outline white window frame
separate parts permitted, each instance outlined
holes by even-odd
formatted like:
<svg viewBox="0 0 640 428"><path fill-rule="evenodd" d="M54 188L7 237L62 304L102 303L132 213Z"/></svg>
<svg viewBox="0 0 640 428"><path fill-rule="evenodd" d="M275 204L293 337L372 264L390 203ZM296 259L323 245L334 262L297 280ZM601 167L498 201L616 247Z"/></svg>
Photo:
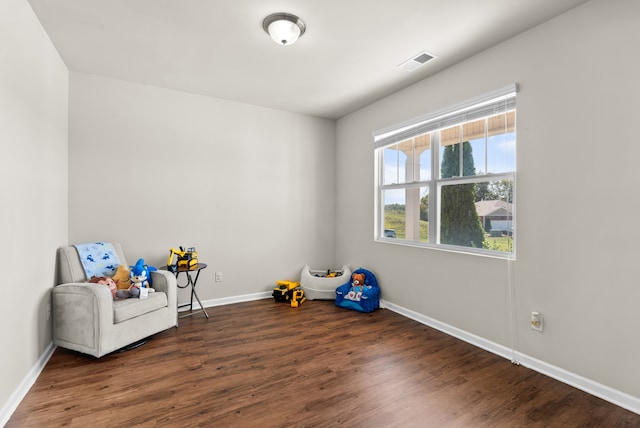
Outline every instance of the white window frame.
<svg viewBox="0 0 640 428"><path fill-rule="evenodd" d="M514 229L516 224L516 184L515 158L513 170L500 173L486 173L477 175L445 178L440 178L440 148L439 135L437 131L457 125L502 113L516 110L516 95L518 88L517 83L415 119L373 132L375 166L375 223L374 240L381 242L484 255L511 259L515 258L516 238L514 233L512 237L512 248L510 252L446 244L440 243L440 202L441 188L447 185L486 182L501 180L511 180L513 184L512 215L511 223ZM414 187L427 187L429 195L429 244L416 240L408 240L385 237L384 231L385 225L384 199L383 194L385 190L406 189ZM384 184L383 148L432 132L430 145L431 157L431 176L429 180Z"/></svg>

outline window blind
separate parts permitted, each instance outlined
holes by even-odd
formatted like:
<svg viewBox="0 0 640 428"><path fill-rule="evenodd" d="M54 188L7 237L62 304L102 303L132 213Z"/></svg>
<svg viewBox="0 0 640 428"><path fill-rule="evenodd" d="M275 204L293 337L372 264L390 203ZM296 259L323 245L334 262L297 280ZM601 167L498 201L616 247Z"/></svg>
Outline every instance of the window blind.
<svg viewBox="0 0 640 428"><path fill-rule="evenodd" d="M387 146L423 134L462 123L513 110L516 106L517 83L508 86L464 102L388 128L376 131L373 134L375 149Z"/></svg>

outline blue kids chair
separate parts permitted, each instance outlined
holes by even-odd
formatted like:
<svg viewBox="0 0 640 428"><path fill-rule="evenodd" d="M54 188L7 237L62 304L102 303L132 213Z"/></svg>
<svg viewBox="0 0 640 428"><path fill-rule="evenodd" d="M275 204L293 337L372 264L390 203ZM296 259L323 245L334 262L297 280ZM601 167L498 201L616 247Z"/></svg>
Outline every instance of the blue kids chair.
<svg viewBox="0 0 640 428"><path fill-rule="evenodd" d="M360 284L354 285L353 280L336 288L336 294L335 305L347 309L368 313L373 311L379 307L380 291L375 275L371 272L363 268L359 268L354 271L352 277L356 274L363 274L365 278L364 284Z"/></svg>

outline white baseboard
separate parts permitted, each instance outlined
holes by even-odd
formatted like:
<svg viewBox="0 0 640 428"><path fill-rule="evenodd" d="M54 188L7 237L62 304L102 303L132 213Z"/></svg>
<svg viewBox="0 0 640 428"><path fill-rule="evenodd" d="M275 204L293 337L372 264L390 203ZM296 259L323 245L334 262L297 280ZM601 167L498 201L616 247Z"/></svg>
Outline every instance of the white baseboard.
<svg viewBox="0 0 640 428"><path fill-rule="evenodd" d="M202 302L205 308L225 305L243 302L265 299L272 297L272 291L265 291L265 292L249 294L245 295L233 296L224 298L212 299L206 300ZM194 301L193 309L200 309L200 307L196 301ZM183 308L182 311L188 310L189 309ZM181 305L184 303L180 303Z"/></svg>
<svg viewBox="0 0 640 428"><path fill-rule="evenodd" d="M635 413L640 414L640 398L625 393L612 388L576 374L521 353L517 353L517 361L522 365L543 374L595 396L619 406Z"/></svg>
<svg viewBox="0 0 640 428"><path fill-rule="evenodd" d="M42 354L6 403L5 403L0 411L0 426L5 426L17 408L37 379L49 360L56 348L56 346L51 342L46 348Z"/></svg>
<svg viewBox="0 0 640 428"><path fill-rule="evenodd" d="M498 355L510 360L514 361L514 352L509 348L463 330L457 328L424 315L413 311L390 302L384 301L381 306L416 321L434 328L445 333Z"/></svg>
<svg viewBox="0 0 640 428"><path fill-rule="evenodd" d="M627 394L563 369L513 350L509 348L421 314L387 301L381 301L381 306L406 317L426 325L510 360L516 363L600 398L640 415L640 398Z"/></svg>
<svg viewBox="0 0 640 428"><path fill-rule="evenodd" d="M207 307L212 307L244 302L272 298L272 291L266 291L264 292L256 293L244 295L234 296L223 298L206 300L202 303Z"/></svg>

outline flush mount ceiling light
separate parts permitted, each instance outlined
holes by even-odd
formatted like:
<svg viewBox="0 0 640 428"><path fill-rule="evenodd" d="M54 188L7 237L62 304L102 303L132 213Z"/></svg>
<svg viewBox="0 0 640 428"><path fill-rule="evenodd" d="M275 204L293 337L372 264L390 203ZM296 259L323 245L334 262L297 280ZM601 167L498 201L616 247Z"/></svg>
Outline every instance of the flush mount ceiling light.
<svg viewBox="0 0 640 428"><path fill-rule="evenodd" d="M306 29L305 24L297 16L286 13L275 13L266 17L263 21L263 28L271 37L275 42L281 45L290 45L296 42L299 37L303 35Z"/></svg>

